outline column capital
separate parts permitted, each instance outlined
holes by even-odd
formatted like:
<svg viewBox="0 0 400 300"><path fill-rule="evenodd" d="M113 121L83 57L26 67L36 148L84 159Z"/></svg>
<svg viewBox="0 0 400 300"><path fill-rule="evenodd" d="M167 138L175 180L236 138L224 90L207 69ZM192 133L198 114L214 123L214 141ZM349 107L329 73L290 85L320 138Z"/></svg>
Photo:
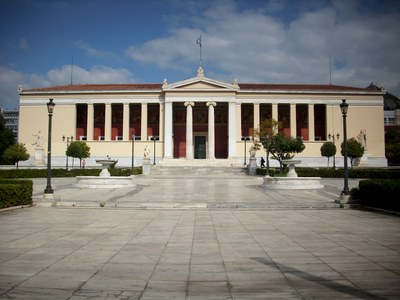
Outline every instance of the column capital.
<svg viewBox="0 0 400 300"><path fill-rule="evenodd" d="M191 101L188 101L183 104L187 107L188 106L192 106L192 108L195 104L195 103Z"/></svg>
<svg viewBox="0 0 400 300"><path fill-rule="evenodd" d="M210 107L208 106L214 106L214 107L218 104L214 101L208 101L207 103L206 101L206 106Z"/></svg>

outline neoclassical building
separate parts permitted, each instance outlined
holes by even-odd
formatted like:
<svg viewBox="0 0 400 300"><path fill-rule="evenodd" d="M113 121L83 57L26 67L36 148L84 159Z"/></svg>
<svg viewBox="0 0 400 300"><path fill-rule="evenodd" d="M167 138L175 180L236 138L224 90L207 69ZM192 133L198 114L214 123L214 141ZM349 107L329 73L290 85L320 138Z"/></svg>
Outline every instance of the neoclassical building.
<svg viewBox="0 0 400 300"><path fill-rule="evenodd" d="M366 154L363 159L364 164L370 166L386 166L384 132L383 90L332 85L288 84L227 83L205 77L200 67L196 77L173 83L139 84L94 84L57 86L25 90L21 88L19 92L20 98L19 141L25 143L32 159L24 164L31 164L35 153L35 139L39 132L43 135L45 152L47 153L48 116L46 104L52 98L55 104L52 122L52 166L63 166L66 162L65 152L67 147L65 136L87 142L91 149L91 158L87 160L86 165L96 165L95 159L109 156L118 160L118 166L131 166L133 158L134 166L141 165L145 146L150 147L152 163L154 158L157 164L176 165L190 164L203 165L243 165L245 156L253 142L246 137L251 136L262 120L272 118L281 122L284 134L303 138L306 149L295 157L302 159L302 166L327 166L327 159L320 154L321 145L335 135L338 149L336 165L343 165L343 159L340 154L343 132L343 120L339 105L345 98L349 106L347 120L347 138L357 137L361 131L366 132ZM265 156L264 150L258 150L257 157Z"/></svg>

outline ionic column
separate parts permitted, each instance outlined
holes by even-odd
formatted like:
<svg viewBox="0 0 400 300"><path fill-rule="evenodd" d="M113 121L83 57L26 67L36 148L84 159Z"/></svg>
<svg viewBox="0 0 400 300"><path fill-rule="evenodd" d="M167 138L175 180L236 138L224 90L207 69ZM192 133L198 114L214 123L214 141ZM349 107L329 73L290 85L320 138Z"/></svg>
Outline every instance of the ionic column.
<svg viewBox="0 0 400 300"><path fill-rule="evenodd" d="M236 120L238 120L235 125L236 127L236 137L235 135L236 140L240 141L241 139L243 130L242 125L242 121L241 107L241 103L236 103L236 110L235 114Z"/></svg>
<svg viewBox="0 0 400 300"><path fill-rule="evenodd" d="M164 141L164 103L160 103L159 108L159 139L160 141Z"/></svg>
<svg viewBox="0 0 400 300"><path fill-rule="evenodd" d="M173 155L173 107L172 102L165 102L165 106L164 133L165 142L164 145L164 158L168 159L172 159Z"/></svg>
<svg viewBox="0 0 400 300"><path fill-rule="evenodd" d="M308 117L309 135L309 141L314 141L315 139L315 130L314 123L315 125L314 116L314 106L313 104L309 104L308 107Z"/></svg>
<svg viewBox="0 0 400 300"><path fill-rule="evenodd" d="M123 141L129 141L131 133L130 131L129 133L129 126L130 108L129 103L125 103L124 105L123 103Z"/></svg>
<svg viewBox="0 0 400 300"><path fill-rule="evenodd" d="M255 103L254 106L253 111L254 109L254 114L253 118L254 122L253 123L253 127L254 129L259 128L260 122L260 105L259 103Z"/></svg>
<svg viewBox="0 0 400 300"><path fill-rule="evenodd" d="M104 140L106 141L110 141L111 139L111 115L112 113L111 104L107 103L109 104L105 104L105 135Z"/></svg>
<svg viewBox="0 0 400 300"><path fill-rule="evenodd" d="M278 119L278 104L272 104L272 119L276 121L280 121ZM277 128L273 129L276 130L277 130ZM274 134L276 133L275 131Z"/></svg>
<svg viewBox="0 0 400 300"><path fill-rule="evenodd" d="M217 104L215 102L210 101L205 104L209 107L208 112L208 158L213 159L215 159L215 119L214 108Z"/></svg>
<svg viewBox="0 0 400 300"><path fill-rule="evenodd" d="M87 108L87 140L89 141L93 141L94 129L94 105L90 103Z"/></svg>
<svg viewBox="0 0 400 300"><path fill-rule="evenodd" d="M147 116L148 116L147 109L147 103L142 103L141 106L141 141L147 141L148 137L147 132L148 127Z"/></svg>
<svg viewBox="0 0 400 300"><path fill-rule="evenodd" d="M187 107L186 122L186 159L193 159L193 116L192 107L194 106L194 102L186 102L183 104Z"/></svg>
<svg viewBox="0 0 400 300"><path fill-rule="evenodd" d="M290 104L290 133L292 137L296 137L297 135L297 127L296 118L297 120L296 111L296 104Z"/></svg>

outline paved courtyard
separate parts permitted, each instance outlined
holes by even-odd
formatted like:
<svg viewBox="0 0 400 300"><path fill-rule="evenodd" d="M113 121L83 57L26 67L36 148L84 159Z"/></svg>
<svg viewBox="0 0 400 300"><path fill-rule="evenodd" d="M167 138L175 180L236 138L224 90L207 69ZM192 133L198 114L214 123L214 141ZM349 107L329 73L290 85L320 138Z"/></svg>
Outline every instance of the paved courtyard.
<svg viewBox="0 0 400 300"><path fill-rule="evenodd" d="M280 192L269 193L259 187L259 178L250 178L240 174L234 174L223 179L217 173L201 176L170 176L169 180L163 175L136 178L140 189L129 194L105 189L76 191L69 179L54 180L57 198L69 205L46 208L36 207L0 212L0 299L400 299L400 218L392 215L358 210L336 208L332 205L335 189L340 190L341 181L327 180L325 189L312 191ZM124 202L151 202L154 206L98 207L97 201L117 201L124 194ZM86 208L73 207L67 203L73 200L87 202ZM35 180L36 197L45 186L42 181ZM178 208L177 203L191 204ZM197 208L195 203L208 203ZM314 207L310 209L308 201L312 201ZM222 203L237 203L226 207ZM286 199L288 203L278 204Z"/></svg>

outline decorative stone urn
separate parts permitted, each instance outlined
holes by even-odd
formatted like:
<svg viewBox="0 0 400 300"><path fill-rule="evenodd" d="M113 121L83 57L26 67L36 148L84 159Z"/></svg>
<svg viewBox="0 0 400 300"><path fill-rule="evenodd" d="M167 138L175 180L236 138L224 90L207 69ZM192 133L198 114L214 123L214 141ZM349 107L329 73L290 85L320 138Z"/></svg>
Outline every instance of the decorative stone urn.
<svg viewBox="0 0 400 300"><path fill-rule="evenodd" d="M301 160L286 159L288 160L282 160L282 163L289 166L289 172L287 173L287 177L298 177L298 175L295 170L295 165L301 163Z"/></svg>
<svg viewBox="0 0 400 300"><path fill-rule="evenodd" d="M116 162L115 160L107 159L99 159L101 160L96 160L96 164L97 163L102 165L102 170L100 174L98 175L101 177L109 177L111 176L108 170L108 167Z"/></svg>

